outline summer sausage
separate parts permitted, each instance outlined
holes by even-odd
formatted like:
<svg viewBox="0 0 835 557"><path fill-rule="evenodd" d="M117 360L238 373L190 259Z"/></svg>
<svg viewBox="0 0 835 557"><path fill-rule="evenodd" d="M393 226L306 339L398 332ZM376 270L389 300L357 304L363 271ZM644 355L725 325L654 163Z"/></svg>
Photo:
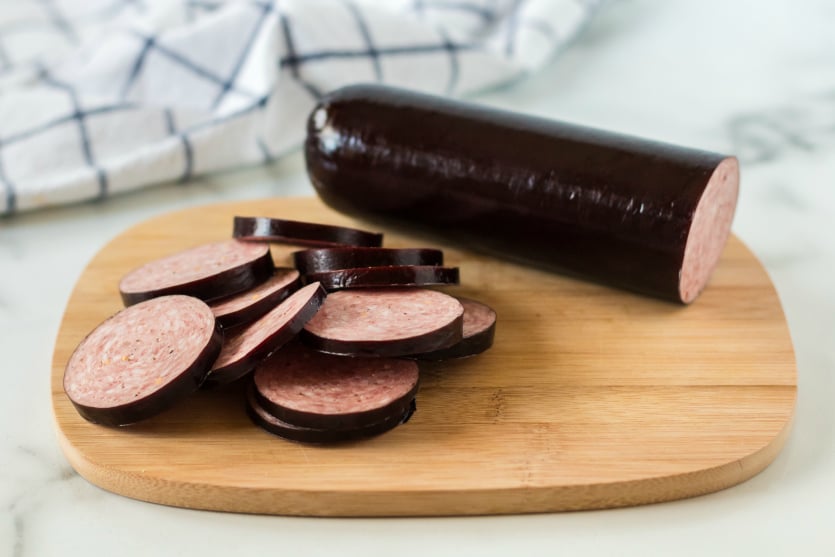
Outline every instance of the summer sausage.
<svg viewBox="0 0 835 557"><path fill-rule="evenodd" d="M274 416L287 423L308 428L345 430L362 428L391 419L400 419L409 408L417 393L419 381L418 366L415 361L389 358L358 358L329 355L309 349L298 343L290 343L259 365L253 374L256 395L262 407Z"/></svg>
<svg viewBox="0 0 835 557"><path fill-rule="evenodd" d="M400 248L349 247L345 248L326 248L302 250L293 253L294 263L299 272L305 275L313 273L355 268L368 267L413 265L443 265L443 252L437 249L423 248Z"/></svg>
<svg viewBox="0 0 835 557"><path fill-rule="evenodd" d="M233 237L243 240L258 241L270 241L293 244L325 247L338 245L372 247L378 247L382 244L383 234L346 227L266 217L251 217L235 216L233 224Z"/></svg>
<svg viewBox="0 0 835 557"><path fill-rule="evenodd" d="M499 255L679 302L691 303L707 283L728 238L738 193L739 173L735 158L420 94L376 85L355 85L338 90L322 99L309 118L305 151L308 174L319 196L335 209L374 220L415 225L427 232Z"/></svg>
<svg viewBox="0 0 835 557"><path fill-rule="evenodd" d="M224 328L229 328L255 320L273 308L293 292L298 289L301 283L300 274L297 270L288 268L277 268L269 279L253 288L229 297L214 301L209 304L220 326Z"/></svg>
<svg viewBox="0 0 835 557"><path fill-rule="evenodd" d="M127 306L158 296L174 294L190 295L205 300L211 300L231 295L250 288L268 279L273 273L274 265L268 244L247 243L232 239L225 241L200 245L147 263L127 273L120 281L119 288L123 303Z"/></svg>
<svg viewBox="0 0 835 557"><path fill-rule="evenodd" d="M257 320L228 332L224 340L222 349L207 377L205 383L208 388L233 382L248 373L259 363L273 352L294 338L302 328L319 310L326 296L324 289L317 283L313 283L298 290L270 311Z"/></svg>
<svg viewBox="0 0 835 557"><path fill-rule="evenodd" d="M386 357L394 357L433 351L449 347L461 341L463 334L463 307L457 299L440 292L419 288L396 288L370 289L342 290L329 294L319 312L309 321L300 334L300 339L316 350L337 355Z"/></svg>
<svg viewBox="0 0 835 557"><path fill-rule="evenodd" d="M326 290L334 290L360 288L371 288L403 286L451 285L460 283L458 267L446 267L426 265L402 265L400 266L366 267L319 272L309 274L305 276L305 280L320 282Z"/></svg>
<svg viewBox="0 0 835 557"><path fill-rule="evenodd" d="M415 408L414 398L403 415L394 417L363 427L351 429L312 428L290 424L274 416L262 407L254 392L254 386L250 385L247 394L246 410L252 421L265 430L282 438L302 443L317 444L329 444L353 441L372 437L386 432L407 421L411 416Z"/></svg>
<svg viewBox="0 0 835 557"><path fill-rule="evenodd" d="M463 319L463 339L458 343L448 348L413 356L419 360L438 361L468 357L479 354L489 349L493 344L497 317L495 311L487 305L477 301L459 297L458 299L464 308Z"/></svg>
<svg viewBox="0 0 835 557"><path fill-rule="evenodd" d="M68 360L63 379L65 392L82 417L92 422L113 426L127 425L156 415L199 388L221 348L222 336L215 324L215 318L210 308L199 299L180 295L157 297L131 306L106 319L80 343Z"/></svg>

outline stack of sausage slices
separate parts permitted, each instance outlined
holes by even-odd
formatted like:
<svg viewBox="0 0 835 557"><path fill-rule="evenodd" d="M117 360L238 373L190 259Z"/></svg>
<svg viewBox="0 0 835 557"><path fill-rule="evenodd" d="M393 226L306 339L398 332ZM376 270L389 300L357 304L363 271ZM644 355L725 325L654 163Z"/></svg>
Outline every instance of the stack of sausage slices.
<svg viewBox="0 0 835 557"><path fill-rule="evenodd" d="M162 412L200 388L219 388L242 379L248 382L246 407L254 423L283 438L310 443L329 443L369 437L390 430L413 415L419 380L418 361L460 358L482 353L492 345L497 314L489 306L422 287L459 284L459 269L443 266L443 252L430 248L384 249L381 234L350 228L263 217L236 217L231 240L202 245L144 264L125 275L118 286L126 308L104 321L81 342L69 359L64 376L64 390L80 414L89 421L110 426L132 424ZM270 249L271 241L306 246L293 254L295 268L275 268Z"/></svg>

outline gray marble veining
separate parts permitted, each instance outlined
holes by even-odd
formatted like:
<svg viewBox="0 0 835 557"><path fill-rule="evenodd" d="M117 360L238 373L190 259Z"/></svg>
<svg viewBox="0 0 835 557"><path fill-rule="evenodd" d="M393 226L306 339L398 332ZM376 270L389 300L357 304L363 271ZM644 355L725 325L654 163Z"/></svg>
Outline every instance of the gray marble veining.
<svg viewBox="0 0 835 557"><path fill-rule="evenodd" d="M740 114L729 119L727 127L731 140L732 150L743 163L752 164L769 162L783 156L790 156L793 152L810 153L824 151L835 146L835 90L801 99L792 105L779 106L760 111Z"/></svg>

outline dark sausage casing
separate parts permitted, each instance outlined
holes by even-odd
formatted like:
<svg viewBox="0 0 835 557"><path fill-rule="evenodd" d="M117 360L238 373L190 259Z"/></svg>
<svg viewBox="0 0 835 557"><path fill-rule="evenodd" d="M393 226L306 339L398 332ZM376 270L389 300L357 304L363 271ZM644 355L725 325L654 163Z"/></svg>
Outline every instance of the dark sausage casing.
<svg viewBox="0 0 835 557"><path fill-rule="evenodd" d="M738 163L735 158L381 86L359 85L341 89L324 98L310 115L305 149L308 173L321 199L339 211L396 222L408 222L480 250L687 304L695 299L707 283L727 239L737 199L739 176Z"/></svg>

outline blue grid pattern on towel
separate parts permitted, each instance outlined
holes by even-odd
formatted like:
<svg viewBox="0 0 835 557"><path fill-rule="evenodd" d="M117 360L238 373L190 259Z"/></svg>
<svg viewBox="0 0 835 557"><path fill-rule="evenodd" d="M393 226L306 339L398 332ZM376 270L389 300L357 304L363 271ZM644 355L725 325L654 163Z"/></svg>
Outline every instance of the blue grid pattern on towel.
<svg viewBox="0 0 835 557"><path fill-rule="evenodd" d="M465 75L474 72L461 55L478 52L498 60L496 68L510 68L494 78L496 82L514 78L526 68L511 63L518 51L519 37L526 29L538 34L555 48L579 28L598 5L593 0L572 0L582 14L561 33L552 21L526 13L535 0L458 1L418 0L403 3L398 14L411 24L399 42L377 39L381 35L391 35L382 26L395 9L375 8L369 1L349 0L319 1L321 9L343 10L360 41L349 41L343 46L316 46L314 37L298 38L297 22L311 12L289 0L225 2L187 1L182 4L183 24L204 20L224 10L248 8L248 30L235 35L230 46L237 54L231 68L213 67L190 53L170 31L152 32L136 29L124 32L121 45L131 38L135 44L134 54L118 61L125 69L122 82L104 95L91 94L83 82L71 80L56 67L33 60L17 60L10 45L18 34L49 33L70 48L82 44L83 28L116 19L128 13L140 16L151 9L148 0L115 0L100 3L80 15L67 13L53 0L37 0L42 15L0 24L0 79L13 72L35 71L31 87L62 92L68 100L69 111L44 122L37 121L9 132L0 125L0 181L3 200L0 216L18 212L23 182L34 183L26 209L53 204L28 167L21 171L14 169L17 159L8 155L10 148L69 124L75 126L83 163L95 182L95 194L86 191L70 201L106 198L111 192L110 173L122 171L120 166L97 156L100 141L109 141L110 136L96 137L90 125L100 119L118 119L126 113L141 110L164 121L165 136L150 141L174 140L181 152L181 168L159 172L164 180L185 182L195 175L201 156L201 144L194 136L256 113L263 117L272 102L277 102L277 85L264 91L243 75L255 45L273 32L280 42L274 64L278 84L288 75L309 97L304 108L309 108L328 90L352 81L350 75L341 75L336 65L334 83L322 83L323 66L351 61L367 63L374 80L388 83L387 64L411 64L418 57L441 57L448 73L444 84L433 87L439 93L452 95L493 83L483 76L462 84ZM172 83L182 76L214 91L200 108L202 115L178 126L180 107L161 106L134 98L152 59L163 60L170 68ZM261 130L251 136L252 149L241 155L239 163L270 162L278 157L270 143L282 143ZM470 18L468 25L481 31L462 38L460 30L443 24L444 18ZM498 54L488 52L490 44L501 43ZM144 185L131 182L127 189ZM36 153L31 156L44 157L49 153ZM488 34L492 43L482 38Z"/></svg>

